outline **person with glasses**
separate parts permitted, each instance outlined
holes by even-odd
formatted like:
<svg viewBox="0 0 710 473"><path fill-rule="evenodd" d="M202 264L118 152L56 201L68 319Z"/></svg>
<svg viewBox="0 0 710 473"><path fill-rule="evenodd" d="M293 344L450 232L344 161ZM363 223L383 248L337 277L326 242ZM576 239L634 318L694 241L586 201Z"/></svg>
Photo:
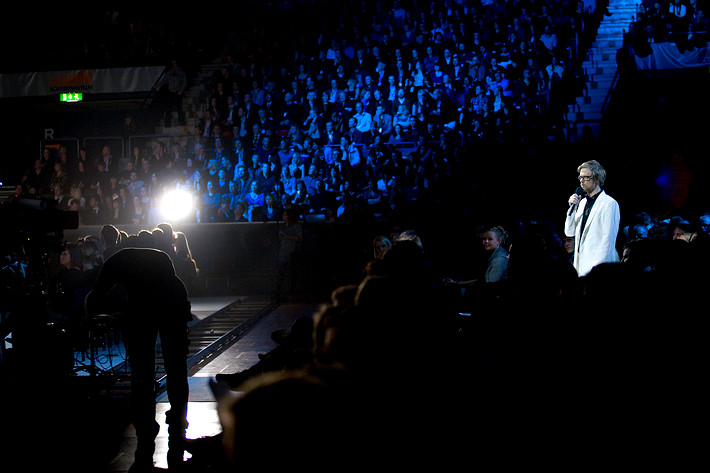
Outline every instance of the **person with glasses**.
<svg viewBox="0 0 710 473"><path fill-rule="evenodd" d="M602 188L606 178L606 172L599 162L591 160L583 163L577 168L580 185L585 195L573 194L568 201L570 207L565 222L565 235L575 238L574 260L573 264L579 276L585 276L593 267L602 263L619 262L619 257L616 244L620 223L620 210L617 201L608 195Z"/></svg>

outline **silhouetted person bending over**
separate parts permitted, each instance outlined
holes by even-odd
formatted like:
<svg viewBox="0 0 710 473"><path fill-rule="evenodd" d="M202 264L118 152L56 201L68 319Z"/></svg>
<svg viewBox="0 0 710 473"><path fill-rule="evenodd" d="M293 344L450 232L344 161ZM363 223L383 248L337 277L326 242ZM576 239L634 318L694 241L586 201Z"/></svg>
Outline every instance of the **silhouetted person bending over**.
<svg viewBox="0 0 710 473"><path fill-rule="evenodd" d="M184 284L176 275L172 261L165 252L151 248L125 248L118 251L105 261L92 290L86 297L86 309L89 316L100 314L119 314L127 354L132 374L131 395L132 406L131 417L138 439L133 470L144 468L150 470L153 466L152 462L159 425L155 420L156 413L155 372L155 350L157 337L159 334L167 379L167 392L171 408L166 414L169 436L168 464L182 461L184 446L188 397L189 391L187 375L188 333L187 323L191 318L191 306Z"/></svg>

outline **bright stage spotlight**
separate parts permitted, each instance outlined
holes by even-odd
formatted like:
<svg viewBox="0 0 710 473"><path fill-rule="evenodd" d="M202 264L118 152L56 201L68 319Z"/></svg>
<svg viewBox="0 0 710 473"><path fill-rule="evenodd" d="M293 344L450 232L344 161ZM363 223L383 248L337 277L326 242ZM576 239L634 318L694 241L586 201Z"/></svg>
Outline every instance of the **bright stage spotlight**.
<svg viewBox="0 0 710 473"><path fill-rule="evenodd" d="M163 217L168 221L178 221L188 216L193 211L193 203L192 194L186 190L176 189L167 192L163 195L160 207Z"/></svg>

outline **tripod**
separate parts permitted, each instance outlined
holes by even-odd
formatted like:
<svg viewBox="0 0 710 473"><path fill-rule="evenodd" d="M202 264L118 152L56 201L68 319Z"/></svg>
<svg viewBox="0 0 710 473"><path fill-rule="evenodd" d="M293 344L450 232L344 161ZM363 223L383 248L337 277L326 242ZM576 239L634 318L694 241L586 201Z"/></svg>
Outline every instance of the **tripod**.
<svg viewBox="0 0 710 473"><path fill-rule="evenodd" d="M87 346L89 361L88 366L82 363L75 367L75 373L83 371L88 372L90 378L95 379L99 376L109 376L113 375L116 367L111 361L109 368L98 367L97 358L101 349L106 349L106 353L101 355L109 358L109 362L114 357L121 356L117 353L111 353L114 346L120 348L120 331L117 326L118 317L106 314L102 314L93 318L89 321L87 334L88 342Z"/></svg>

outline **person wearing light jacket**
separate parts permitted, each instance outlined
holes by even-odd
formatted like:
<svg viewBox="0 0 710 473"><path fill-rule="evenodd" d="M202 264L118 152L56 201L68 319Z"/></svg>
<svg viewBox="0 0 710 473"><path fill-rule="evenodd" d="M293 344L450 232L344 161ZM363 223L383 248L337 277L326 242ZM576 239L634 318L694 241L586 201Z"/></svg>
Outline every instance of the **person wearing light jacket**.
<svg viewBox="0 0 710 473"><path fill-rule="evenodd" d="M620 224L620 209L616 200L611 197L602 189L606 176L606 172L599 162L592 160L582 163L577 169L580 185L583 195L579 192L572 195L568 201L570 206L565 223L565 236L575 237L574 266L579 276L585 276L593 267L602 263L619 262L619 256L616 247L616 242Z"/></svg>

